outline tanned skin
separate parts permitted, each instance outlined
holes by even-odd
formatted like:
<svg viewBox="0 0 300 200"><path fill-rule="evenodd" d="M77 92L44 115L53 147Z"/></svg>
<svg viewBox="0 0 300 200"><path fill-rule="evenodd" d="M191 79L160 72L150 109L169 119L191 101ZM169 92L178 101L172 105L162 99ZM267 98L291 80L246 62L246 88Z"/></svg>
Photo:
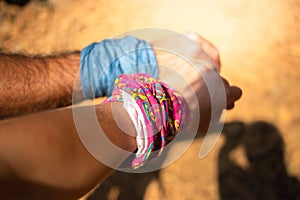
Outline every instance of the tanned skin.
<svg viewBox="0 0 300 200"><path fill-rule="evenodd" d="M31 114L13 119L0 122L0 190L1 198L6 199L61 199L66 200L79 198L88 192L101 182L115 170L100 162L91 155L81 141L77 132L73 118L71 107L61 109ZM96 113L99 123L108 139L117 146L129 152L133 152L136 148L135 133L134 127L127 112L123 108L121 103L113 102L115 107L123 125L122 127L126 126L127 133L120 129L114 119L111 109L111 103L96 106ZM112 152L108 152L112 161L121 163L126 158ZM102 151L106 151L105 147L97 146ZM83 110L88 107L80 107Z"/></svg>
<svg viewBox="0 0 300 200"><path fill-rule="evenodd" d="M83 195L111 174L113 170L97 160L90 154L80 140L76 130L71 107L32 114L0 122L0 193L3 199L74 199ZM73 87L79 70L80 52L74 52L55 56L35 57L15 55L0 54L0 118L7 118L42 110L46 110L63 106L70 105L72 101L72 91L77 96L76 100L81 98L80 80L73 91ZM125 133L114 120L110 104L96 106L96 111L99 122L107 137L115 144L121 148L131 152L136 149L135 130L129 116L120 103L115 103L118 115L123 123L128 126ZM209 94L198 78L194 77L191 81L191 85L196 92L200 105L207 119L201 120L200 129L205 130L210 120L210 111ZM233 108L234 102L241 97L241 90L231 85L224 79L227 101L227 109ZM121 162L126 159L108 152L112 161ZM156 55L159 63L163 63L164 58L169 61L170 57ZM189 67L178 65L185 73L189 75ZM211 54L216 63L220 63L218 54ZM208 47L215 51L215 46L207 45ZM106 152L105 147L100 147L102 152ZM196 39L201 40L197 35L193 35Z"/></svg>
<svg viewBox="0 0 300 200"><path fill-rule="evenodd" d="M78 73L80 60L80 52L72 52L58 55L46 56L33 56L17 55L0 53L0 73L1 77L0 82L0 89L1 93L0 98L0 119L8 118L37 111L46 110L69 105L72 103L72 97L73 87ZM82 99L82 94L79 80L77 85L74 91L78 100Z"/></svg>

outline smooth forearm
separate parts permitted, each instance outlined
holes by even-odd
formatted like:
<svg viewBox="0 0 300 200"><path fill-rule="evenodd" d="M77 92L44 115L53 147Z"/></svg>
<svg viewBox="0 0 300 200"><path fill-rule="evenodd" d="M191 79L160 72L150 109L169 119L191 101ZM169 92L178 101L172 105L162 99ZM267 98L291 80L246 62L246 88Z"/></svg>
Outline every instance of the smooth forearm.
<svg viewBox="0 0 300 200"><path fill-rule="evenodd" d="M56 199L62 198L65 199L78 197L89 191L97 184L105 179L113 170L96 160L86 149L82 143L77 133L74 122L71 108L67 108L48 112L30 115L0 123L0 160L3 172L0 171L1 180L13 180L18 183L25 183L20 185L20 188L28 188L24 192L24 196L29 196L36 195L44 197L54 192ZM97 115L101 126L108 138L119 147L131 152L136 149L135 138L124 133L117 125L113 119L110 104L97 106ZM127 113L123 109L121 104L117 103L118 113L125 122L127 119L128 129L134 132L134 128ZM111 158L119 162L125 159L117 155L110 154ZM7 191L0 191L1 195ZM7 182L4 182L7 188ZM41 186L43 190L39 190ZM103 149L104 153L107 150Z"/></svg>
<svg viewBox="0 0 300 200"><path fill-rule="evenodd" d="M75 81L79 69L80 55L79 51L55 56L26 56L16 55L0 54L0 94L0 119L16 116L22 114L70 105L72 101L72 94ZM77 85L75 92L77 95L81 95L80 84Z"/></svg>

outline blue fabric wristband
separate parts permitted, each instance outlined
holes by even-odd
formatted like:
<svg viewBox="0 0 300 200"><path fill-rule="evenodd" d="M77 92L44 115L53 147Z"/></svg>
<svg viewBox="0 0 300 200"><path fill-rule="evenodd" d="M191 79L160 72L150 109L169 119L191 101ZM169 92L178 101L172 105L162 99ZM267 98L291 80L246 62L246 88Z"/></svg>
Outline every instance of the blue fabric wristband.
<svg viewBox="0 0 300 200"><path fill-rule="evenodd" d="M155 55L150 43L131 36L127 36L121 39L107 39L98 43L94 43L88 46L81 51L80 70L80 74L83 96L86 99L92 99L96 97L107 96L111 96L114 86L114 82L117 77L122 74L133 74L143 72L148 74L155 78L158 78L158 67Z"/></svg>

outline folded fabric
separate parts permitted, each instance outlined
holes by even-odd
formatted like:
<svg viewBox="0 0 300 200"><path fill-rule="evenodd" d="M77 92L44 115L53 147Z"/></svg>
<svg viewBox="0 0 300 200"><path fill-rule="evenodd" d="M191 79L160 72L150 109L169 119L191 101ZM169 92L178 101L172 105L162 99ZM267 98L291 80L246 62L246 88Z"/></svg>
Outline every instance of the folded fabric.
<svg viewBox="0 0 300 200"><path fill-rule="evenodd" d="M81 51L80 70L80 74L83 96L87 99L92 99L96 97L109 96L112 94L114 81L120 74L134 74L139 72L143 72L149 74L154 77L158 78L158 68L156 58L151 46L148 42L129 36L127 36L121 39L107 39L98 43L94 43L88 46Z"/></svg>
<svg viewBox="0 0 300 200"><path fill-rule="evenodd" d="M123 103L123 107L125 108L134 124L136 131L137 151L135 157L131 162L131 167L135 169L143 165L150 158L152 153L157 150L159 154L152 154L159 156L166 145L174 138L181 127L186 125L189 120L189 111L188 106L185 100L181 95L181 94L163 82L159 81L147 74L141 73L130 75L122 74L115 80L114 89L111 97L104 101L104 103L118 101Z"/></svg>

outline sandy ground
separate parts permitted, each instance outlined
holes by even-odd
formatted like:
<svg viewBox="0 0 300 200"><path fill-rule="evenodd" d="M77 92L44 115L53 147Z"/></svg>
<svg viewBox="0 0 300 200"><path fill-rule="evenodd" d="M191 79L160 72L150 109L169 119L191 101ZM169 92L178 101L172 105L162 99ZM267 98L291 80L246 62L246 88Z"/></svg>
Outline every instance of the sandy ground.
<svg viewBox="0 0 300 200"><path fill-rule="evenodd" d="M218 47L221 53L222 70L221 74L234 84L241 86L244 92L242 99L236 105L236 109L227 113L226 124L223 134L210 154L203 159L197 157L203 138L198 138L184 155L171 166L156 172L140 175L134 175L117 172L100 187L90 199L203 199L300 199L300 183L296 177L300 177L300 113L300 67L300 0L279 1L223 0L188 0L184 1L164 0L130 0L126 1L116 0L59 0L39 1L35 0L23 7L12 6L0 1L0 48L15 52L37 53L41 54L80 49L92 42L134 29L148 27L164 28L181 32L196 31L210 40ZM259 120L264 122L251 124Z"/></svg>

